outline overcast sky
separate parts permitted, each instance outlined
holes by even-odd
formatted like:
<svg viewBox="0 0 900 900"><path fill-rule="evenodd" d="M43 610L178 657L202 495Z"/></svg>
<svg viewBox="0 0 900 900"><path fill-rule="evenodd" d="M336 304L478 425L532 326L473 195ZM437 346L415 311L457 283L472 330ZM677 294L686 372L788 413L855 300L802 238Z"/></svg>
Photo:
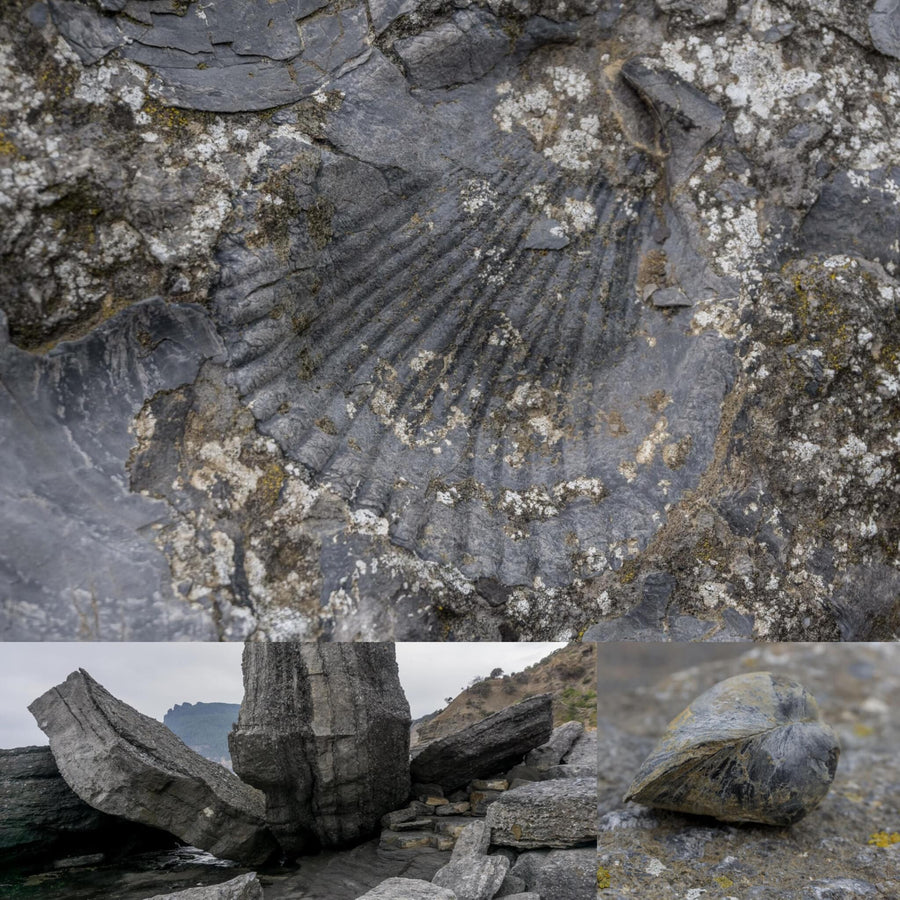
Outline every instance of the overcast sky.
<svg viewBox="0 0 900 900"><path fill-rule="evenodd" d="M145 714L161 720L168 709L180 702L240 702L242 697L241 644L235 643L5 643L0 646L0 749L48 743L27 710L28 704L78 668L84 668L113 694ZM400 676L414 719L443 707L445 698L457 695L476 676L485 675L498 666L508 673L519 671L548 655L563 644L536 643L401 643L396 646Z"/></svg>

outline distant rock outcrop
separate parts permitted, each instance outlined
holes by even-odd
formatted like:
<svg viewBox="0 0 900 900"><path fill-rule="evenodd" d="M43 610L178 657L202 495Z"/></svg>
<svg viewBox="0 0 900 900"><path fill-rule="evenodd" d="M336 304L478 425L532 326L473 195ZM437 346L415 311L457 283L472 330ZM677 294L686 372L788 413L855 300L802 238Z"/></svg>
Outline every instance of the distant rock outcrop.
<svg viewBox="0 0 900 900"><path fill-rule="evenodd" d="M240 704L234 703L209 703L199 702L177 704L164 715L163 723L192 749L209 759L231 768L231 763L228 745L228 735L239 714Z"/></svg>
<svg viewBox="0 0 900 900"><path fill-rule="evenodd" d="M224 769L196 754L163 725L115 698L81 668L32 703L29 708L48 738L61 775L80 798L98 810L168 831L185 841L219 856L251 864L264 863L278 848L264 821L264 801L260 794Z"/></svg>
<svg viewBox="0 0 900 900"><path fill-rule="evenodd" d="M519 762L524 755L549 740L552 730L552 695L544 694L521 701L455 733L425 745L414 756L411 766L412 777L414 782L440 784L446 791L458 788L475 778L493 775Z"/></svg>
<svg viewBox="0 0 900 900"><path fill-rule="evenodd" d="M399 681L394 645L371 643L247 643L244 653L245 696L237 725L229 738L234 770L249 783L263 790L266 796L266 817L286 854L294 856L318 846L344 846L377 830L381 816L399 806L409 794L409 707Z"/></svg>

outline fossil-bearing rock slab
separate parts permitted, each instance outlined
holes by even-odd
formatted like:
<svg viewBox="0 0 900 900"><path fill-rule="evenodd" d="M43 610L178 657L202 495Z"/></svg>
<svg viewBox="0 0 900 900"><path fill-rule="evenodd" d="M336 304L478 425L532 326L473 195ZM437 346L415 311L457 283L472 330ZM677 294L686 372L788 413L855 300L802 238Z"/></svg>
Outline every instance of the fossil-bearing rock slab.
<svg viewBox="0 0 900 900"><path fill-rule="evenodd" d="M266 862L278 848L264 821L264 797L222 767L193 752L160 723L115 698L81 669L31 703L29 709L47 736L57 765L68 786L86 803L104 812L167 831L184 841L221 857L253 864Z"/></svg>
<svg viewBox="0 0 900 900"><path fill-rule="evenodd" d="M504 793L489 807L486 821L491 830L492 844L525 849L544 848L567 848L593 841L597 832L597 778L566 778L527 784Z"/></svg>
<svg viewBox="0 0 900 900"><path fill-rule="evenodd" d="M172 893L156 895L148 900L263 900L263 889L255 873L248 873L236 877L220 884L202 887L192 888Z"/></svg>
<svg viewBox="0 0 900 900"><path fill-rule="evenodd" d="M492 776L521 761L523 756L535 747L545 743L552 731L552 695L544 694L524 700L489 716L465 728L415 749L411 764L411 775L414 782L438 784L448 792L463 786L475 778Z"/></svg>
<svg viewBox="0 0 900 900"><path fill-rule="evenodd" d="M900 774L894 748L899 732L891 701L900 686L900 648L895 644L784 644L747 649L735 646L732 659L693 665L687 657L683 668L664 676L651 671L635 685L610 697L606 711L616 724L599 730L607 746L600 750L607 762L601 769L599 843L601 897L657 897L674 900L696 890L725 895L782 900L832 896L890 898L900 890L894 851L900 808L895 788ZM667 722L699 694L736 673L774 671L789 679L801 681L815 696L825 720L831 723L841 744L841 757L831 790L812 813L788 828L719 822L713 819L622 803L637 762L649 751ZM662 656L666 648L658 645L653 655Z"/></svg>
<svg viewBox="0 0 900 900"><path fill-rule="evenodd" d="M0 99L0 299L13 341L1 370L19 425L0 444L1 491L14 523L0 563L0 627L7 638L544 639L587 633L596 638L753 639L886 639L897 632L898 479L892 410L897 398L897 159L897 2L638 0L634 3L481 3L453 9L407 0L246 2L17 0L0 8L0 69L10 88ZM660 616L640 609L644 581L656 572L675 581ZM146 298L159 295L155 327L127 327ZM124 377L173 355L171 377ZM76 363L51 373L57 351Z"/></svg>
<svg viewBox="0 0 900 900"><path fill-rule="evenodd" d="M137 848L158 846L170 837L160 832L124 821L96 810L79 798L62 778L49 747L31 747L0 750L0 864L22 864L32 861L101 852L105 855L113 855Z"/></svg>
<svg viewBox="0 0 900 900"><path fill-rule="evenodd" d="M400 806L409 795L409 707L399 681L394 645L386 643L247 643L243 659L245 695L238 721L228 740L235 772L266 794L266 820L289 858L320 846L339 846L354 843L378 830L381 817Z"/></svg>

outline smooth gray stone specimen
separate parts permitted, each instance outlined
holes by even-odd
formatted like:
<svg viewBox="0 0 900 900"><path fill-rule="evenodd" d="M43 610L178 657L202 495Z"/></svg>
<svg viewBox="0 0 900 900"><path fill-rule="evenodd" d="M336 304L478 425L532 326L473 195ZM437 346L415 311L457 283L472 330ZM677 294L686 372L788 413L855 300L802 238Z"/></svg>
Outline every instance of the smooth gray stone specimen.
<svg viewBox="0 0 900 900"><path fill-rule="evenodd" d="M156 895L148 900L262 900L263 895L262 887L255 873L247 873L217 885L193 888L168 894Z"/></svg>
<svg viewBox="0 0 900 900"><path fill-rule="evenodd" d="M416 749L411 765L411 774L414 781L439 783L447 792L462 787L474 778L491 776L518 762L530 750L547 741L552 731L552 695L544 694L523 701L500 711L459 731Z"/></svg>
<svg viewBox="0 0 900 900"><path fill-rule="evenodd" d="M373 889L360 896L357 900L459 900L453 891L418 879L398 878L389 878Z"/></svg>
<svg viewBox="0 0 900 900"><path fill-rule="evenodd" d="M91 9L81 4L67 0L50 0L49 7L54 21L63 36L85 65L94 63L126 42L126 38L112 20L98 15Z"/></svg>
<svg viewBox="0 0 900 900"><path fill-rule="evenodd" d="M693 303L679 288L663 288L654 291L650 296L650 300L654 307L661 308L675 308L690 307Z"/></svg>
<svg viewBox="0 0 900 900"><path fill-rule="evenodd" d="M567 900L592 900L597 894L597 852L594 847L563 850L554 850L549 853L541 866L534 887L536 891L542 898L563 897Z"/></svg>
<svg viewBox="0 0 900 900"><path fill-rule="evenodd" d="M245 695L239 718L228 740L234 769L244 780L265 791L267 820L286 854L292 857L319 846L339 846L353 843L377 831L382 817L398 807L409 795L409 707L399 681L394 645L389 643L247 643L243 660Z"/></svg>
<svg viewBox="0 0 900 900"><path fill-rule="evenodd" d="M123 848L136 845L157 843L162 834L105 814L89 806L74 793L61 776L49 746L0 750L0 864L24 862L28 858L38 859L93 851Z"/></svg>
<svg viewBox="0 0 900 900"><path fill-rule="evenodd" d="M416 10L420 5L420 0L370 0L369 7L376 36L380 35L388 26L401 16Z"/></svg>
<svg viewBox="0 0 900 900"><path fill-rule="evenodd" d="M525 758L525 764L540 769L547 769L553 766L557 766L569 752L578 738L584 733L584 725L579 722L572 721L564 723L553 730L549 740L544 744L529 752Z"/></svg>
<svg viewBox="0 0 900 900"><path fill-rule="evenodd" d="M683 812L712 816L724 821L752 822L783 826L796 823L822 801L832 784L841 750L834 731L822 721L815 699L798 682L767 672L754 672L725 679L702 694L671 722L657 745L641 766L625 797L646 805Z"/></svg>
<svg viewBox="0 0 900 900"><path fill-rule="evenodd" d="M168 303L154 297L122 311L81 340L61 343L43 357L22 351L8 342L4 315L0 316L0 469L4 474L0 488L0 634L3 640L60 639L114 640L216 639L216 630L208 612L173 598L168 563L151 538L150 526L167 518L168 510L164 503L130 493L125 464L135 440L128 427L146 399L158 391L171 390L194 380L203 361L218 355L222 347L203 308Z"/></svg>
<svg viewBox="0 0 900 900"><path fill-rule="evenodd" d="M531 783L506 792L489 807L486 820L491 829L492 844L523 849L572 847L595 839L597 834L597 778L573 778Z"/></svg>
<svg viewBox="0 0 900 900"><path fill-rule="evenodd" d="M868 20L868 26L872 40L876 48L883 54L900 59L900 0L877 0Z"/></svg>
<svg viewBox="0 0 900 900"><path fill-rule="evenodd" d="M170 832L184 841L216 855L253 865L266 862L278 849L264 822L264 801L262 795L226 770L189 749L165 726L112 696L81 668L28 706L41 729L49 736L51 749L63 778L83 801L102 811Z"/></svg>
<svg viewBox="0 0 900 900"><path fill-rule="evenodd" d="M499 889L510 868L510 862L506 857L497 855L477 857L471 855L450 862L436 873L433 879L433 884L450 889L459 900L491 900Z"/></svg>
<svg viewBox="0 0 900 900"><path fill-rule="evenodd" d="M474 820L471 824L467 825L457 838L451 856L451 862L455 862L466 858L481 857L486 855L490 844L490 830L483 820Z"/></svg>

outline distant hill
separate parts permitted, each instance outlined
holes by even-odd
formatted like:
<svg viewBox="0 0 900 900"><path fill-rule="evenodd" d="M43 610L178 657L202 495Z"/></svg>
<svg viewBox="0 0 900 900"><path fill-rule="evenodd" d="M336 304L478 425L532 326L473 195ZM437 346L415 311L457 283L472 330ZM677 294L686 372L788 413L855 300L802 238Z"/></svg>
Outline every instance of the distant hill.
<svg viewBox="0 0 900 900"><path fill-rule="evenodd" d="M520 700L542 693L553 693L554 725L573 720L580 721L587 726L595 728L597 720L596 645L585 643L571 643L519 673L488 676L471 685L442 710L418 721L414 728L413 743L433 740L460 729Z"/></svg>
<svg viewBox="0 0 900 900"><path fill-rule="evenodd" d="M231 762L227 738L233 724L237 721L240 705L231 703L208 703L199 702L177 704L165 714L163 721L165 725L190 747L203 756L231 769Z"/></svg>

